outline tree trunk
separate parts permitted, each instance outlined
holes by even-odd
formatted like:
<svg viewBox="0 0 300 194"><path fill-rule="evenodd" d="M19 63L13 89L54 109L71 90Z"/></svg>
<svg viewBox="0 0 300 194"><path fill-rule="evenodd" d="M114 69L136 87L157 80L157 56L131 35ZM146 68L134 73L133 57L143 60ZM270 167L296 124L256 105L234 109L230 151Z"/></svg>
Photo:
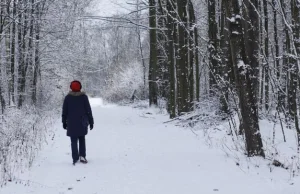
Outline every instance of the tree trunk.
<svg viewBox="0 0 300 194"><path fill-rule="evenodd" d="M35 55L33 73L33 78L32 91L33 89L32 96L32 101L33 105L37 105L37 84L39 72L40 66L40 53L39 49L40 33L41 12L40 4L41 3L37 3L36 7L37 17L38 17L36 22L35 23Z"/></svg>
<svg viewBox="0 0 300 194"><path fill-rule="evenodd" d="M11 99L14 104L15 102L15 89L14 91L15 85L15 42L16 26L16 22L17 21L13 21L12 28L11 46L11 72L10 89L11 95L12 99ZM16 1L18 0L13 0L13 16L12 16L14 20L16 19L16 12L17 6Z"/></svg>
<svg viewBox="0 0 300 194"><path fill-rule="evenodd" d="M208 21L209 29L208 27L209 43L208 47L209 53L209 63L210 73L209 80L210 90L210 94L214 94L214 92L213 92L216 88L216 83L215 76L218 75L219 75L218 68L218 58L217 54L218 50L218 37L217 39L218 32L216 20L216 1L214 0L208 0Z"/></svg>
<svg viewBox="0 0 300 194"><path fill-rule="evenodd" d="M167 3L167 8L168 12L167 16L168 40L168 65L169 67L170 79L169 106L170 118L175 118L176 116L176 92L175 67L175 61L174 42L174 35L176 32L176 27L174 19L176 16L174 11L175 5L172 0L168 0Z"/></svg>
<svg viewBox="0 0 300 194"><path fill-rule="evenodd" d="M226 2L222 0L221 7L221 12L220 25L221 30L220 34L221 34L220 46L222 50L222 63L220 68L220 72L221 86L220 102L221 110L222 113L228 113L228 86L229 76L228 78L230 66L229 61L230 56L229 51L230 53L229 44L229 37L228 30L225 29L228 25L228 21L226 13Z"/></svg>
<svg viewBox="0 0 300 194"><path fill-rule="evenodd" d="M6 10L7 17L6 21L6 25L5 23L7 29L4 31L5 35L6 51L6 73L8 81L8 104L11 105L12 101L12 93L11 88L12 76L12 72L10 64L11 60L11 44L12 40L11 29L11 24L14 22L11 17L11 12L10 7L11 1L7 1Z"/></svg>
<svg viewBox="0 0 300 194"><path fill-rule="evenodd" d="M243 0L245 12L244 13L245 20L243 20L244 34L245 44L247 45L245 49L246 49L246 56L249 61L249 65L252 67L254 75L253 79L252 77L253 83L253 88L255 89L254 98L254 99L257 104L257 96L259 89L259 79L258 81L259 73L259 47L260 49L259 42L259 17L258 13L259 7L259 0Z"/></svg>
<svg viewBox="0 0 300 194"><path fill-rule="evenodd" d="M142 42L142 40L140 26L136 26L136 32L138 37L139 47L139 52L141 59L141 60L143 67L143 82L144 80L143 89L143 99L146 99L146 87L147 89L146 82L147 84L146 72L147 70L145 62L144 53ZM140 22L140 14L141 14L139 10L140 10L140 0L137 0L136 5L137 6L136 9L137 13L136 14L137 24L141 23Z"/></svg>
<svg viewBox="0 0 300 194"><path fill-rule="evenodd" d="M179 19L180 23L178 25L178 44L179 56L177 68L177 80L179 81L178 86L178 110L179 114L186 113L190 111L189 90L188 71L189 73L188 56L188 47L187 49L188 41L188 34L185 29L188 29L187 22L187 0L177 0L177 6Z"/></svg>
<svg viewBox="0 0 300 194"><path fill-rule="evenodd" d="M24 52L25 43L23 39L23 34L26 34L26 27L23 25L25 25L23 22L23 15L26 14L26 10L25 8L25 13L23 14L20 13L18 16L18 24L17 28L18 34L17 40L18 44L18 91L17 89L18 95L18 107L22 106L21 105L22 97L21 91L22 83L21 84L22 78L22 74L24 67L24 56L25 50ZM19 1L19 9L20 11L23 7L22 6L22 2Z"/></svg>
<svg viewBox="0 0 300 194"><path fill-rule="evenodd" d="M32 49L33 43L32 39L33 35L33 16L34 10L35 9L31 9L31 15L27 17L28 10L27 12L25 8L24 15L24 17L23 22L24 20L23 26L21 31L22 35L21 46L18 47L22 47L22 52L20 52L20 55L22 55L21 63L19 63L19 83L18 87L19 93L18 107L21 108L25 100L26 77L27 73L28 66L32 63ZM29 35L28 46L26 49L26 42L27 28L29 28ZM33 8L33 4L31 2L31 7ZM25 56L26 50L27 51L26 58Z"/></svg>
<svg viewBox="0 0 300 194"><path fill-rule="evenodd" d="M228 16L232 16L230 19L230 23L229 27L230 31L230 43L232 58L234 65L234 69L236 86L239 97L239 102L241 111L242 121L242 128L244 129L246 141L246 147L247 153L249 157L254 156L265 156L264 154L262 141L259 129L257 109L257 103L255 97L255 89L253 86L255 79L253 80L254 73L256 66L252 67L251 65L247 66L247 64L250 64L246 55L245 44L243 37L243 32L241 23L241 19L238 0L226 0L227 7L226 11ZM247 12L248 10L251 18L253 9L247 6ZM255 47L254 43L251 45Z"/></svg>
<svg viewBox="0 0 300 194"><path fill-rule="evenodd" d="M156 4L155 0L149 0L149 16L150 36L150 53L149 72L149 100L150 106L153 105L157 105L158 103L158 99L157 74L157 32L156 25L157 27L156 20Z"/></svg>
<svg viewBox="0 0 300 194"><path fill-rule="evenodd" d="M288 68L290 61L289 52L290 54L290 37L288 28L285 24L284 27L284 36L285 36L283 40L283 59L282 72L282 76L281 76L283 81L282 86L283 84L283 89L284 93L280 93L283 95L279 96L280 103L284 104L283 105L283 109L288 108L287 104L290 104L289 103L285 104L287 98L287 102L288 100L286 95L288 92L288 77L289 73L288 72ZM280 8L281 6L283 12L281 17L286 18L287 15L286 10L286 5L284 1L285 0L280 0ZM284 19L283 20L282 22L284 23Z"/></svg>
<svg viewBox="0 0 300 194"><path fill-rule="evenodd" d="M300 2L297 0L291 0L291 11L292 19L293 37L294 45L291 50L293 55L291 58L290 63L291 61L290 68L290 81L288 97L289 97L289 109L291 117L295 124L296 131L297 133L298 147L300 147L300 133L299 122L297 104L297 93L298 83L299 81L297 76L299 72L298 63L299 65L299 58L298 54L300 53L300 17L300 9Z"/></svg>
<svg viewBox="0 0 300 194"><path fill-rule="evenodd" d="M194 8L193 3L189 0L188 3L188 12L187 10L188 16L188 20L189 26L187 29L189 30L189 34L187 36L188 41L188 45L189 69L189 90L190 106L190 110L193 110L194 106L195 96L195 78L194 74L195 64L195 55L198 54L194 52L194 46L195 48L194 41L194 36L195 36L194 32L194 28L196 28L196 23Z"/></svg>
<svg viewBox="0 0 300 194"><path fill-rule="evenodd" d="M195 75L196 73L196 99L199 103L200 99L200 69L199 58L198 37L198 30L196 26L194 29L194 35L195 49L194 47L195 53L195 61L196 65L195 63L196 70Z"/></svg>
<svg viewBox="0 0 300 194"><path fill-rule="evenodd" d="M273 18L274 32L275 56L274 65L276 72L276 79L279 86L279 87L281 87L281 82L280 77L281 79L280 68L279 51L278 30L277 25L278 27L277 20L277 19L276 1L272 0L273 12ZM284 104L282 97L283 96L281 88L280 88L279 88L277 92L277 110L281 111Z"/></svg>
<svg viewBox="0 0 300 194"><path fill-rule="evenodd" d="M264 52L265 56L265 62L264 67L265 79L264 84L265 88L265 95L264 93L265 99L265 108L267 112L269 108L269 41L268 18L268 5L267 0L263 0L264 18L264 26L265 34L264 38L265 50Z"/></svg>
<svg viewBox="0 0 300 194"><path fill-rule="evenodd" d="M3 31L5 20L4 15L5 9L4 11L4 6L0 7L0 44L3 37ZM2 115L4 113L5 107L5 102L3 94L2 81L2 79L0 79L0 102ZM2 61L1 57L2 59L2 55L0 52L0 75L2 75ZM0 0L0 3L3 4L4 4L3 0ZM1 53L1 49L0 47L0 51Z"/></svg>

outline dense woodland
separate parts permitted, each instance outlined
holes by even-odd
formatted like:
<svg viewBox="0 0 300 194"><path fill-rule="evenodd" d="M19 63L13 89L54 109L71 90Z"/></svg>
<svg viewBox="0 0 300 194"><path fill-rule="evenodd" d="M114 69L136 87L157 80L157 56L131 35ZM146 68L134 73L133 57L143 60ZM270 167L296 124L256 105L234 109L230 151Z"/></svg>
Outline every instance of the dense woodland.
<svg viewBox="0 0 300 194"><path fill-rule="evenodd" d="M233 0L212 1L202 2L201 6L206 6L207 21L199 23L196 16L194 3L199 4L199 1L180 0L176 1L171 0L149 1L150 51L149 92L150 104L156 104L157 94L162 93L168 101L168 109L172 118L193 111L204 94L206 98L219 98L219 113L226 117L236 113L239 117L240 125L237 135L245 135L246 148L248 156L265 156L260 131L259 120L261 115L274 115L278 119L297 131L298 145L300 145L300 135L298 114L299 68L299 34L300 4L297 0L286 1L272 0L274 1L245 0L241 1ZM209 77L204 85L208 90L201 91L201 76ZM199 35L199 31L203 31L204 24L207 33ZM159 73L160 68L167 68L167 72ZM168 87L164 87L165 81ZM236 105L232 108L232 102ZM157 83L155 87L152 82Z"/></svg>
<svg viewBox="0 0 300 194"><path fill-rule="evenodd" d="M192 113L201 107L202 102L210 101L224 122L237 117L240 125L231 130L230 136L244 136L246 151L248 156L265 156L259 120L265 118L282 125L282 137L285 141L285 127L295 131L300 147L299 108L299 91L300 11L300 2L296 0L141 0L131 0L127 2L129 13L114 15L110 17L99 16L90 10L95 1L75 0L0 0L0 71L1 76L0 93L1 116L0 137L0 164L9 164L17 155L24 154L34 157L36 150L42 142L47 130L33 130L46 125L43 122L51 115L61 114L57 112L73 78L81 81L86 92L92 96L100 96L109 101L116 102L133 99L142 100L149 99L150 105L162 106L168 110L172 120ZM12 170L7 165L1 165L1 171L6 173ZM17 144L28 142L22 150ZM31 142L38 142L34 148ZM9 152L16 154L10 157Z"/></svg>
<svg viewBox="0 0 300 194"><path fill-rule="evenodd" d="M59 89L64 81L58 74L63 71L59 69L64 60L58 56L63 54L61 49L67 40L74 26L76 18L83 13L83 9L88 5L88 1L53 1L44 0L40 1L34 0L0 0L0 73L1 77L0 92L0 104L1 108L0 129L0 180L9 180L14 172L18 172L27 167L31 166L37 152L45 142L48 135L53 136L47 132L53 122L54 115L59 113L54 109L58 110L58 104L61 100L59 93Z"/></svg>

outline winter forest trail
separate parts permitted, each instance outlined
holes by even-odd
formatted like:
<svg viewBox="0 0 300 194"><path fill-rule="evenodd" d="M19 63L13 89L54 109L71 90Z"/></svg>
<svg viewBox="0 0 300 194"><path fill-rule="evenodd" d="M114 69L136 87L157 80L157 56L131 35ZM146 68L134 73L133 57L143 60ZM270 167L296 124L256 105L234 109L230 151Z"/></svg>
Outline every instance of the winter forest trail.
<svg viewBox="0 0 300 194"><path fill-rule="evenodd" d="M285 193L290 194L300 192L292 192L293 187L285 183L280 183L243 171L236 166L232 159L226 159L223 152L217 149L210 149L199 136L199 138L189 131L169 124L163 124L169 117L157 114L146 114L157 110L135 109L130 107L108 106L94 106L93 111L95 122L95 127L87 137L87 157L89 164L78 164L74 167L71 163L70 142L61 126L57 125L56 135L52 144L45 148L35 162L30 172L23 174L18 183L12 182L5 187L0 189L0 194L213 194L217 193L226 194L254 193L259 194L281 194Z"/></svg>

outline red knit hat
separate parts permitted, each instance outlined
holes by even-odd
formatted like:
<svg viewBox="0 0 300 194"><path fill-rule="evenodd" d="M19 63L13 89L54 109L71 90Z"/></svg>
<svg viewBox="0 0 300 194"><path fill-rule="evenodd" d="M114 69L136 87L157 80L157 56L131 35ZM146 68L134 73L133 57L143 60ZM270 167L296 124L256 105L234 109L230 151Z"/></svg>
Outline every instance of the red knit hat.
<svg viewBox="0 0 300 194"><path fill-rule="evenodd" d="M82 87L80 82L76 80L72 82L71 83L70 87L73 92L80 92Z"/></svg>

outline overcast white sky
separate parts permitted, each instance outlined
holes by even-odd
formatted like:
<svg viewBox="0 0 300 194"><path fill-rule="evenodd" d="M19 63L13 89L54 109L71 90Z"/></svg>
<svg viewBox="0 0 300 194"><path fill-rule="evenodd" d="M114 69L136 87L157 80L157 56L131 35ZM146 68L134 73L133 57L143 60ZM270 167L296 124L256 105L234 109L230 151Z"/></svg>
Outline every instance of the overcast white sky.
<svg viewBox="0 0 300 194"><path fill-rule="evenodd" d="M134 8L126 3L131 1L133 0L94 0L91 7L88 10L94 14L92 15L103 16L111 16L118 13L128 13L130 8Z"/></svg>

